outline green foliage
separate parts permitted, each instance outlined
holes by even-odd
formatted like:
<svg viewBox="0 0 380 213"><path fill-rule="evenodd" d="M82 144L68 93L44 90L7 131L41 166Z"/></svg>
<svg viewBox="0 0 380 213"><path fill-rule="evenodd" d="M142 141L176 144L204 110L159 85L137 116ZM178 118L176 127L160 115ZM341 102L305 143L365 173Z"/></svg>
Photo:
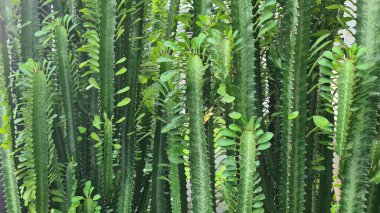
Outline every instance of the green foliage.
<svg viewBox="0 0 380 213"><path fill-rule="evenodd" d="M379 212L380 195L379 184L379 86L380 0L350 1L357 9L341 0L308 1L304 0L209 0L205 1L155 0L72 0L68 1L2 0L0 6L0 151L2 162L2 182L8 212L54 213L147 212L206 212L301 212ZM343 38L343 32L355 38L355 44L349 44ZM356 21L356 34L346 23Z"/></svg>

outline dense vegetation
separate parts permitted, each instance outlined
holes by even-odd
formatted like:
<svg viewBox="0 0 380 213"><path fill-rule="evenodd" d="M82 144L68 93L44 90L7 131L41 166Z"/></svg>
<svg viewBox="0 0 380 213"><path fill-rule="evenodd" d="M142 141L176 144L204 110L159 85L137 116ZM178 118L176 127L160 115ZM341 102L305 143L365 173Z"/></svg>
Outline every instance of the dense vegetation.
<svg viewBox="0 0 380 213"><path fill-rule="evenodd" d="M345 213L380 213L380 0L124 0L0 0L0 135L3 187L9 213L29 212L34 213L152 212L165 213L255 212L312 213L338 212ZM350 44L342 36L352 36L356 43ZM350 21L357 21L354 29L347 26Z"/></svg>

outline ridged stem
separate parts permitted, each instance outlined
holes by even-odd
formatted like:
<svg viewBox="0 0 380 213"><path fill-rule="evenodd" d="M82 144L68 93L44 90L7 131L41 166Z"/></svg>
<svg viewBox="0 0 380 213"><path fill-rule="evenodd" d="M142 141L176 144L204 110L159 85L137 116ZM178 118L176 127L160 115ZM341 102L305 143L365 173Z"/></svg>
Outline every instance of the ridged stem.
<svg viewBox="0 0 380 213"><path fill-rule="evenodd" d="M304 211L304 206L306 169L305 165L306 157L306 144L307 106L307 60L308 54L305 50L309 49L309 40L311 32L310 28L311 20L311 9L310 2L303 0L291 0L286 2L285 9L285 19L282 28L284 36L282 40L283 48L282 57L286 59L283 73L282 118L282 187L281 191L282 209L283 212L300 212ZM299 113L297 117L293 119L289 119L289 115L297 111Z"/></svg>
<svg viewBox="0 0 380 213"><path fill-rule="evenodd" d="M4 46L4 42L0 41L0 132L0 148L1 164L2 176L4 185L5 197L7 209L9 213L21 213L20 198L18 192L18 188L16 176L16 172L14 158L12 152L12 135L11 128L9 105L8 95L6 87L6 82L5 78L8 77L5 71L3 50ZM4 28L0 19L0 36L3 36ZM2 37L1 40L5 39Z"/></svg>
<svg viewBox="0 0 380 213"><path fill-rule="evenodd" d="M351 113L350 108L351 110L351 106L353 99L354 94L355 78L355 70L354 65L351 61L347 60L343 63L341 70L339 70L338 77L337 87L338 91L338 101L339 99L337 112L336 131L336 151L339 156L342 163L343 163L342 159L343 160L345 152L349 123L349 117Z"/></svg>
<svg viewBox="0 0 380 213"><path fill-rule="evenodd" d="M135 119L136 102L132 100L125 109L124 114L127 119L128 120L121 125L121 170L122 174L121 179L121 189L118 208L118 212L123 213L128 213L132 211L131 206L133 197L134 173L134 167L135 163L134 154L135 152L134 143ZM141 60L141 53L142 43L141 39L130 39L127 51L127 75L126 82L130 89L125 95L133 100L137 98L138 85L137 84L139 68ZM137 10L131 17L131 21L140 18L140 21L131 26L127 23L127 27L132 27L129 38L137 37L141 37L142 34L143 24L142 20L144 16L144 3L142 2L135 5Z"/></svg>
<svg viewBox="0 0 380 213"><path fill-rule="evenodd" d="M62 94L64 111L66 120L66 137L68 145L69 154L76 159L80 159L76 150L76 127L74 115L74 109L73 102L74 104L73 95L73 89L71 73L71 67L69 59L68 40L68 36L67 31L64 26L58 26L55 34L57 50L57 57L59 78L59 82Z"/></svg>
<svg viewBox="0 0 380 213"><path fill-rule="evenodd" d="M25 61L31 58L37 60L39 52L38 44L38 40L35 34L39 29L39 23L38 0L21 0L20 7L21 5L21 24L26 26L21 27L21 34L20 39L22 60Z"/></svg>
<svg viewBox="0 0 380 213"><path fill-rule="evenodd" d="M255 183L254 176L254 172L256 171L256 167L255 163L256 159L256 139L253 130L246 130L241 137L240 144L240 179L238 195L237 202L237 213L241 213L252 212L253 203L253 199L254 181Z"/></svg>
<svg viewBox="0 0 380 213"><path fill-rule="evenodd" d="M344 163L344 170L342 174L342 190L339 211L349 213L364 212L367 206L368 187L370 160L370 150L377 136L376 128L378 116L380 97L379 99L380 86L380 59L378 53L380 46L378 39L380 35L380 30L379 26L380 20L380 0L359 0L357 3L357 33L356 37L360 46L365 49L365 53L359 61L365 63L373 65L362 71L362 75L355 92L355 98L353 106L359 108L354 112L352 112L352 121L350 125L350 132L348 138L350 148L350 154ZM372 75L378 78L373 81L367 81Z"/></svg>
<svg viewBox="0 0 380 213"><path fill-rule="evenodd" d="M210 173L207 154L207 148L205 130L203 118L203 86L204 78L203 80L204 70L202 59L197 55L193 55L188 58L186 73L187 81L187 110L189 114L189 125L190 133L189 137L190 143L190 149L189 147L190 155L191 186L193 198L193 210L195 213L212 212L213 207L212 202L210 183Z"/></svg>
<svg viewBox="0 0 380 213"><path fill-rule="evenodd" d="M256 50L254 44L255 44L255 40L253 36L253 27L251 27L253 22L252 8L252 4L250 0L237 0L231 2L232 24L233 30L238 31L238 38L242 38L242 41L235 52L234 66L235 66L237 74L233 84L237 86L234 88L236 100L235 103L235 111L241 113L244 118L247 119L256 114L257 109L256 102L256 87L254 79L255 79L255 54Z"/></svg>
<svg viewBox="0 0 380 213"><path fill-rule="evenodd" d="M106 207L111 201L112 196L113 192L113 139L113 125L111 120L107 119L104 124L104 130L103 143L104 149L103 154L104 152L103 171L104 169L103 176L103 195L104 195L102 200L105 204Z"/></svg>
<svg viewBox="0 0 380 213"><path fill-rule="evenodd" d="M100 88L100 98L101 118L105 113L110 119L113 115L114 99L113 92L115 51L114 50L115 37L116 23L116 0L100 0L100 13L99 42L100 47L99 50L99 58L100 80L99 84Z"/></svg>
<svg viewBox="0 0 380 213"><path fill-rule="evenodd" d="M170 212L170 196L165 193L168 189L168 185L167 181L160 178L162 176L167 176L167 169L161 165L169 163L167 161L166 149L167 151L167 134L163 134L161 131L164 124L160 119L157 119L155 126L154 143L153 152L152 167L153 165L152 174L152 187L151 212ZM163 73L167 71L172 67L172 63L167 63L163 62L165 63L160 63L160 73ZM163 107L159 105L156 109L157 117L164 117ZM162 93L159 98L164 99Z"/></svg>
<svg viewBox="0 0 380 213"><path fill-rule="evenodd" d="M49 208L49 199L48 178L49 172L48 158L49 154L48 131L48 124L46 106L48 105L47 100L47 80L44 73L40 70L36 70L34 74L33 81L33 106L32 115L33 149L33 153L35 164L34 168L36 173L36 211L40 213L47 213Z"/></svg>

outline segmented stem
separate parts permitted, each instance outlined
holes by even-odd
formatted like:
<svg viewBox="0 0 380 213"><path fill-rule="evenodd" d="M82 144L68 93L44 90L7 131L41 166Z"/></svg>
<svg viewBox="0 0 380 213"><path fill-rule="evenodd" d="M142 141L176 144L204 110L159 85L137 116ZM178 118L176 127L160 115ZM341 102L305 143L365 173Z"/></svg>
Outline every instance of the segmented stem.
<svg viewBox="0 0 380 213"><path fill-rule="evenodd" d="M193 55L188 58L186 73L187 81L187 109L189 114L190 144L190 163L192 191L193 207L193 211L197 213L212 212L213 207L212 202L210 183L210 173L207 154L207 148L205 130L203 118L203 86L204 78L203 80L204 70L202 59L197 55Z"/></svg>
<svg viewBox="0 0 380 213"><path fill-rule="evenodd" d="M256 139L253 130L246 130L241 137L240 144L240 179L238 196L237 201L237 213L252 212L253 203L253 199L254 181L255 183L254 176L254 172L256 171L256 167L255 163L256 159Z"/></svg>
<svg viewBox="0 0 380 213"><path fill-rule="evenodd" d="M350 154L344 164L344 170L342 174L342 190L339 211L349 213L364 212L367 206L367 202L370 159L370 149L374 142L377 135L376 130L378 114L380 83L380 59L378 51L380 47L379 39L380 31L379 25L380 21L380 0L359 0L357 3L358 8L357 39L362 48L365 48L365 53L359 61L362 63L366 63L371 66L361 72L361 78L355 91L356 94L353 106L359 108L354 112L352 112L352 121L350 125L350 132L348 138L350 148L351 146ZM373 81L368 81L373 75L378 78Z"/></svg>
<svg viewBox="0 0 380 213"><path fill-rule="evenodd" d="M124 213L128 213L132 211L131 206L133 197L134 173L135 157L134 144L135 118L136 103L134 100L124 109L124 116L129 119L121 125L122 130L121 135L121 174L122 172L121 181L120 194L118 212ZM141 60L141 52L142 44L141 39L130 39L127 51L127 70L128 70L126 79L127 85L130 89L125 95L133 100L137 99L138 85L137 83L139 68ZM128 34L127 38L141 37L142 33L143 25L144 10L145 6L143 2L140 2L135 5L136 10L132 17L133 20L140 18L140 21L132 26L128 24L125 28L132 27L130 34Z"/></svg>
<svg viewBox="0 0 380 213"><path fill-rule="evenodd" d="M5 75L4 58L3 53L4 43L0 40L0 133L0 149L2 177L3 178L5 193L5 198L7 205L7 209L9 213L21 213L20 198L18 193L18 189L16 177L16 172L13 154L12 151L12 138L10 118L11 118L8 101L8 97L5 80L6 74ZM0 36L4 36L2 23L0 20ZM6 38L0 38L1 40Z"/></svg>
<svg viewBox="0 0 380 213"><path fill-rule="evenodd" d="M104 124L104 136L103 140L104 148L104 152L103 150L104 155L103 168L104 169L103 176L104 174L103 181L103 192L104 196L102 200L106 205L110 203L112 197L113 191L113 166L113 134L113 125L111 120L107 119Z"/></svg>
<svg viewBox="0 0 380 213"><path fill-rule="evenodd" d="M245 119L247 119L256 114L257 107L256 104L256 87L254 79L255 79L255 54L256 50L254 45L255 41L253 34L253 28L252 1L248 0L237 0L231 2L232 24L233 30L238 31L238 38L242 38L242 42L237 47L235 54L234 63L237 73L233 83L237 85L234 89L236 99L235 103L236 107L235 111L241 113Z"/></svg>
<svg viewBox="0 0 380 213"><path fill-rule="evenodd" d="M304 209L305 184L306 170L305 164L306 156L306 136L307 116L307 64L308 52L304 50L309 49L311 14L311 9L310 2L303 0L288 0L285 6L285 19L282 27L283 31L282 48L283 58L286 59L283 73L282 118L282 187L281 191L282 209L283 212L302 212ZM289 115L298 110L298 116L293 119L289 119Z"/></svg>
<svg viewBox="0 0 380 213"><path fill-rule="evenodd" d="M101 118L105 113L109 118L113 116L114 99L113 95L114 69L115 52L114 47L115 40L116 20L116 0L100 0L100 11L101 15L100 17L99 40L100 47L99 50L99 58L100 80L99 84L100 88L100 96Z"/></svg>
<svg viewBox="0 0 380 213"><path fill-rule="evenodd" d="M68 36L67 31L64 26L58 26L55 34L57 50L57 58L59 78L59 82L62 94L64 111L66 120L66 137L68 144L68 148L70 156L75 157L75 159L80 159L76 151L76 127L74 115L74 111L73 102L74 104L73 95L73 89L71 73L71 67L69 59L68 40Z"/></svg>
<svg viewBox="0 0 380 213"><path fill-rule="evenodd" d="M38 0L21 0L20 4L21 8L21 24L26 25L21 28L21 34L20 39L22 60L25 61L31 58L37 60L39 52L38 44L38 40L35 34L39 29L39 24L40 24L38 16L39 16L38 9Z"/></svg>
<svg viewBox="0 0 380 213"><path fill-rule="evenodd" d="M345 60L343 64L341 69L338 74L338 101L337 117L336 126L336 152L340 157L341 161L344 157L345 149L348 131L350 111L354 93L355 79L355 75L354 70L355 72L354 64L349 60Z"/></svg>
<svg viewBox="0 0 380 213"><path fill-rule="evenodd" d="M35 164L34 168L36 173L36 212L47 213L49 208L49 198L48 179L49 171L48 158L49 154L48 131L48 124L46 106L48 106L47 99L47 80L44 73L36 68L33 79L33 106L32 115L33 149L33 153Z"/></svg>

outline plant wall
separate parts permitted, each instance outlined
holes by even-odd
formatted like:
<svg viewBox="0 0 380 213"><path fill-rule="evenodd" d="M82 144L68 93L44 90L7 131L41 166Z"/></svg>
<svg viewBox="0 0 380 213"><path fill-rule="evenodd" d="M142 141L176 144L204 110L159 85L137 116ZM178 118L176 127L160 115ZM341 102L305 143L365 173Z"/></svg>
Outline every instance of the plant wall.
<svg viewBox="0 0 380 213"><path fill-rule="evenodd" d="M2 180L6 208L9 213L79 213L112 212L121 213L144 212L202 213L221 212L319 213L330 212L353 213L380 213L380 0L124 0L0 0L0 145ZM344 39L348 35L356 40L350 46ZM357 23L353 29L348 26L351 21Z"/></svg>

